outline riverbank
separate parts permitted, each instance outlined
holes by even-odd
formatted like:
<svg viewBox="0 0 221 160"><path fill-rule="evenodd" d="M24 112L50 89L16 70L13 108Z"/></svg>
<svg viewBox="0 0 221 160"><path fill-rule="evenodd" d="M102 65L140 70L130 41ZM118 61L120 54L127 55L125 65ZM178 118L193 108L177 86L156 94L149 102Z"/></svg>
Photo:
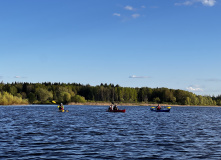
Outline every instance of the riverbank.
<svg viewBox="0 0 221 160"><path fill-rule="evenodd" d="M112 103L104 102L91 102L79 103L71 102L66 105L93 105L106 106L110 106L111 104ZM156 103L150 103L152 104L148 103L114 103L118 106L157 106L158 104ZM182 105L176 105L164 104L160 104L162 106L184 106Z"/></svg>
<svg viewBox="0 0 221 160"><path fill-rule="evenodd" d="M79 103L71 102L66 105L87 105L96 106L94 105L103 106L110 106L111 104L112 103L104 102L91 102ZM143 103L114 103L118 106L156 106L159 104L157 103L145 103L141 102ZM188 106L197 107L221 107L221 106L209 106L193 105L182 105L166 104L160 104L160 106L164 106L179 107L190 107Z"/></svg>
<svg viewBox="0 0 221 160"><path fill-rule="evenodd" d="M110 103L106 102L91 102L79 103L71 102L67 104L64 105L79 105L96 106L109 106L112 104L109 102ZM156 106L159 104L157 103L113 103L116 104L118 106ZM160 104L160 106L164 106L177 107L191 107L189 106L194 107L221 107L221 106L210 106L194 105L182 105L166 104ZM15 106L36 105L51 105L51 103L43 104L39 104L35 103L37 104L11 104L6 106ZM0 104L0 106L5 106L2 104Z"/></svg>

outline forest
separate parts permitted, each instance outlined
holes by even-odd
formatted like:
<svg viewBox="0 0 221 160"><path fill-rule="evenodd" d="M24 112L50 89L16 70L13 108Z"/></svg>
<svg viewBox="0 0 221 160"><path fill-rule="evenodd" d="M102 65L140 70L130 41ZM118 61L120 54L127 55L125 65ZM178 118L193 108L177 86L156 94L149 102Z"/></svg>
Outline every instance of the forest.
<svg viewBox="0 0 221 160"><path fill-rule="evenodd" d="M81 103L90 102L99 102L122 103L157 103L175 105L191 105L210 106L221 105L221 95L216 97L196 95L194 93L182 90L178 90L165 88L152 88L144 87L138 88L122 87L118 85L108 84L101 84L96 86L84 85L76 83L52 83L48 82L42 83L28 83L22 82L6 83L0 82L0 105L32 104L51 104L53 100L59 103L67 104L71 102Z"/></svg>

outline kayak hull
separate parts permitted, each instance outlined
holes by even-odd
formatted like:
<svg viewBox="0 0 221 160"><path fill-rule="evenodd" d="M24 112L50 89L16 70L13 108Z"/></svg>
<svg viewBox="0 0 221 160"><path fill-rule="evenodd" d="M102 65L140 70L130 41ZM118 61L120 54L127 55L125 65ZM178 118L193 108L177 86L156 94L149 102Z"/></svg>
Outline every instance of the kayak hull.
<svg viewBox="0 0 221 160"><path fill-rule="evenodd" d="M67 110L59 110L59 112L70 112Z"/></svg>
<svg viewBox="0 0 221 160"><path fill-rule="evenodd" d="M122 113L126 112L126 109L122 110L107 110L107 112L124 112Z"/></svg>
<svg viewBox="0 0 221 160"><path fill-rule="evenodd" d="M154 109L150 109L151 111L158 112L170 112L170 109L164 109L158 110Z"/></svg>

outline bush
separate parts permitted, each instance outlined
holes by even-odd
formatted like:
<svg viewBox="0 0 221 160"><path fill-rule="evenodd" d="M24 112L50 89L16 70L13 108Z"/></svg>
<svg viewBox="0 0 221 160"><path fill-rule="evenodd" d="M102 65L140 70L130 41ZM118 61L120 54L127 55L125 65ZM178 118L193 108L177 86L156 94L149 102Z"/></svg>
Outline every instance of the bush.
<svg viewBox="0 0 221 160"><path fill-rule="evenodd" d="M0 94L0 105L6 105L21 104L28 104L28 100L24 99L20 98L22 97L13 96L12 94L5 92L1 93Z"/></svg>
<svg viewBox="0 0 221 160"><path fill-rule="evenodd" d="M72 97L72 101L78 103L85 103L86 101L84 97L79 95L74 95L76 96Z"/></svg>

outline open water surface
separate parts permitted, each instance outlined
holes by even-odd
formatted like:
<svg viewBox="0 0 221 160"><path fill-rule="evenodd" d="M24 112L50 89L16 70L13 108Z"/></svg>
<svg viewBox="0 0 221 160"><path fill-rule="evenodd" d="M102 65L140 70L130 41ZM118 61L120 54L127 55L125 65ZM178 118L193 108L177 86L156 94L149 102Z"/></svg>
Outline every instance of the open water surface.
<svg viewBox="0 0 221 160"><path fill-rule="evenodd" d="M66 159L85 159L146 159L172 159L176 160L199 159L221 159L221 108L215 107L172 107L171 112L167 113L151 112L150 107L140 106L120 106L119 109L126 109L126 113L117 113L105 112L109 106L64 106L70 111L63 113L58 111L57 105L33 105L31 106L0 106L0 159L12 160L17 159L27 160L32 159L53 159L57 160Z"/></svg>

